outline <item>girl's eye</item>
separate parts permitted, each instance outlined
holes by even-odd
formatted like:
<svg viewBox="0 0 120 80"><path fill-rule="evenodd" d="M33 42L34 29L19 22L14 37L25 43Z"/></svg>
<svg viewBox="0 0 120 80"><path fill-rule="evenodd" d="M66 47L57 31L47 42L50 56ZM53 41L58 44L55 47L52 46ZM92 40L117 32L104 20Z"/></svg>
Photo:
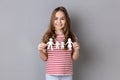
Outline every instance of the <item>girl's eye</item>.
<svg viewBox="0 0 120 80"><path fill-rule="evenodd" d="M58 18L56 16L54 20L57 20Z"/></svg>
<svg viewBox="0 0 120 80"><path fill-rule="evenodd" d="M66 19L63 17L61 18L55 17L54 20L59 20L57 19L64 20Z"/></svg>
<svg viewBox="0 0 120 80"><path fill-rule="evenodd" d="M62 16L61 20L65 20L64 16L63 18Z"/></svg>

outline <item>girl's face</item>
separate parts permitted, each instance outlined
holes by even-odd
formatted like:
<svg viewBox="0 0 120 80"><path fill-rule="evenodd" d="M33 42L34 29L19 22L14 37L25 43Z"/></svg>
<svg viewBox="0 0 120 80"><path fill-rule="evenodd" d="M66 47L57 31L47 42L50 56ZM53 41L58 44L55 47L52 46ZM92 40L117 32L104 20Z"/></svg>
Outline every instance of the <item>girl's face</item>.
<svg viewBox="0 0 120 80"><path fill-rule="evenodd" d="M54 22L54 26L56 31L61 31L65 26L66 21L64 13L62 11L58 11L57 13L56 11Z"/></svg>

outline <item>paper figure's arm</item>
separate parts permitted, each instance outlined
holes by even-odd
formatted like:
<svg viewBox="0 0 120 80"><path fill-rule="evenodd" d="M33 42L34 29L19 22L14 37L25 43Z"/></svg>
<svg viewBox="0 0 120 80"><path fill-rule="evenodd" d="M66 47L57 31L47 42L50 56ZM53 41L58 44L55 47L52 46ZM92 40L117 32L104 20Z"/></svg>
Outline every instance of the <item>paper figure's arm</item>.
<svg viewBox="0 0 120 80"><path fill-rule="evenodd" d="M67 45L69 43L67 42L63 45Z"/></svg>

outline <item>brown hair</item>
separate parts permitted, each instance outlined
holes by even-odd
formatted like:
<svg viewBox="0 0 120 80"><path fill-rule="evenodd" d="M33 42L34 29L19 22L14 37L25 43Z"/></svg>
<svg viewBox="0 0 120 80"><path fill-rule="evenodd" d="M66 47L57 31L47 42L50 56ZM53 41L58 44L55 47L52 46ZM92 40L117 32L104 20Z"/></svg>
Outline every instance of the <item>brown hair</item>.
<svg viewBox="0 0 120 80"><path fill-rule="evenodd" d="M71 31L70 20L67 10L63 7L61 6L56 8L55 8L53 12L52 13L49 26L47 31L46 32L43 37L42 42L47 43L50 37L51 38L55 38L56 36L54 26L54 21L55 15L58 11L62 11L64 13L66 21L65 26L63 29L63 33L65 37L65 41L64 42L66 43L68 38L71 38L73 43L74 42L76 41L75 36Z"/></svg>

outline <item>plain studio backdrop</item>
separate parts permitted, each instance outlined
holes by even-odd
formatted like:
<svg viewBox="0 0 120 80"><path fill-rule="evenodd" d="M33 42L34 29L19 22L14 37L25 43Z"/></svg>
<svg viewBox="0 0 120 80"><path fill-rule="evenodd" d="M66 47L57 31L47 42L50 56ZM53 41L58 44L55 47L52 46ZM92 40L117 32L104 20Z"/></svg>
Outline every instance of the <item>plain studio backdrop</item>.
<svg viewBox="0 0 120 80"><path fill-rule="evenodd" d="M52 11L57 7L59 6L63 6L67 8L69 15L71 19L72 30L78 37L79 42L81 46L80 54L80 58L78 61L74 62L74 74L73 76L74 80L120 80L120 46L120 1L118 0L0 0L0 80L45 80L45 62L40 59L38 54L37 47L37 46L41 40L42 36L45 32L47 29Z"/></svg>

